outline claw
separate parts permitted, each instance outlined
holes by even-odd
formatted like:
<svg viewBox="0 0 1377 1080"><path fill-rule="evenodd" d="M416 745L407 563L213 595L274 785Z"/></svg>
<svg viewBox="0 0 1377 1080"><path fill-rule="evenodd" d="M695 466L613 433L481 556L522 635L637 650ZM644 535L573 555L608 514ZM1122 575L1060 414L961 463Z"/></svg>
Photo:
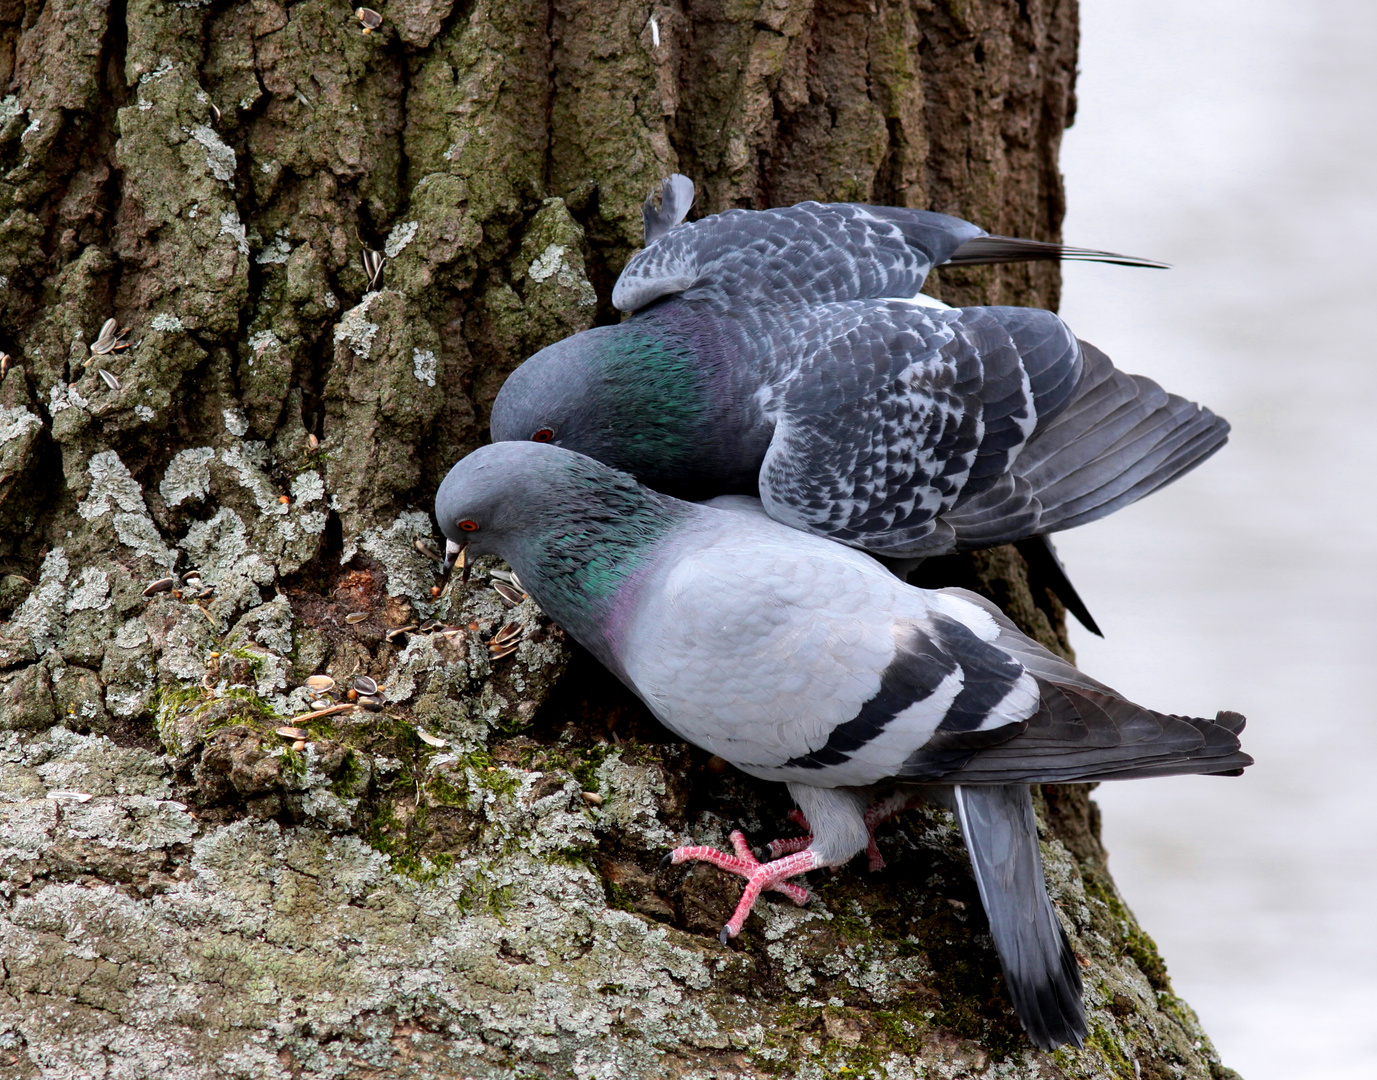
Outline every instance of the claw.
<svg viewBox="0 0 1377 1080"><path fill-rule="evenodd" d="M747 883L733 916L723 928L720 938L724 943L729 938L737 936L761 893L768 890L779 891L799 905L807 903L812 894L805 888L785 880L807 872L821 865L811 851L803 851L768 862L758 860L741 832L733 831L730 836L735 856L704 846L691 846L676 848L667 857L670 864L692 861L704 861L747 879Z"/></svg>

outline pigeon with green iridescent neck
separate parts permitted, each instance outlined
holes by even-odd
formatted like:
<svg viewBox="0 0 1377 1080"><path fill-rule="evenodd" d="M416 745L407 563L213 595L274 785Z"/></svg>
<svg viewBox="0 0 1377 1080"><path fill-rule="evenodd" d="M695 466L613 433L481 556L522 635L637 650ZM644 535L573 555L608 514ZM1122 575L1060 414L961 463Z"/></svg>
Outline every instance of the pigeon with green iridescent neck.
<svg viewBox="0 0 1377 1080"><path fill-rule="evenodd" d="M1222 446L1229 430L1224 420L1141 377L1124 374L1050 311L1012 307L950 308L918 293L932 266L1036 257L1123 257L985 234L970 222L921 210L812 202L769 211L732 210L686 224L693 184L677 176L666 182L660 208L646 207L647 247L628 262L612 295L616 306L635 315L618 325L595 328L555 343L521 364L500 390L490 419L493 439L546 441L593 456L665 492L696 498L732 493L758 494L770 516L786 524L892 559L907 560L1040 537L1105 516L1179 477ZM1064 580L1057 587L1084 622L1090 617ZM1056 571L1045 545L1033 544L1028 553Z"/></svg>
<svg viewBox="0 0 1377 1080"><path fill-rule="evenodd" d="M810 834L772 844L772 860L760 863L738 832L730 854L699 845L676 848L668 862L705 861L746 878L745 890L721 937L736 936L765 889L806 903L808 890L791 880L813 869L842 865L872 845L873 826L920 797L951 808L960 824L1013 1004L1031 1039L1043 1049L1081 1040L1087 1032L1077 962L1045 889L1028 785L1201 773L1235 773L1252 762L1238 747L1243 717L1222 712L1214 720L1163 715L1132 704L1023 635L988 601L959 589L928 591L906 585L868 555L771 521L755 500L734 495L698 505L663 495L586 456L543 444L507 442L480 448L453 467L437 493L436 508L451 562L463 551L505 558L542 609L625 682L668 729L756 778L786 783Z"/></svg>

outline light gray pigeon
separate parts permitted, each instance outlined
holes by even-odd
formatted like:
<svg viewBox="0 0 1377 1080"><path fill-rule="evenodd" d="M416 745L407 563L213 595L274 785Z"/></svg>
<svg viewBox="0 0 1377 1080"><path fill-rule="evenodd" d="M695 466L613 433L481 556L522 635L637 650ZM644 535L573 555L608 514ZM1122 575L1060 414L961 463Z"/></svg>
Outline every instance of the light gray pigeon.
<svg viewBox="0 0 1377 1080"><path fill-rule="evenodd" d="M1049 311L1010 307L949 308L918 293L931 266L1023 257L1123 257L985 234L970 222L921 210L811 202L769 211L731 210L685 225L693 184L679 175L666 182L660 210L646 206L647 247L629 261L612 294L617 308L637 313L619 325L595 328L555 343L521 364L501 388L490 417L493 440L542 440L590 455L664 492L696 499L728 493L758 494L771 518L893 560L908 560L1039 537L1100 518L1168 483L1212 454L1227 440L1228 423L1143 377L1126 375ZM1065 579L1053 583L1075 615L1099 632ZM1024 552L1055 575L1060 568L1043 541Z"/></svg>
<svg viewBox="0 0 1377 1080"><path fill-rule="evenodd" d="M504 557L542 608L630 687L668 729L755 777L786 783L811 831L809 837L773 845L774 860L760 864L738 832L733 855L698 846L675 849L669 861L705 860L746 878L746 888L722 938L737 935L761 892L773 888L802 903L809 894L789 879L819 867L839 866L870 846L873 825L921 795L954 809L961 828L1014 1006L1034 1043L1045 1048L1081 1040L1086 1031L1077 963L1045 890L1028 785L1198 773L1235 773L1252 762L1238 747L1243 717L1227 712L1212 720L1162 715L1132 704L1022 635L990 602L960 589L928 591L908 586L861 552L782 526L742 496L697 505L659 494L589 457L550 446L512 442L481 447L453 467L437 494L436 511L451 563L463 551Z"/></svg>

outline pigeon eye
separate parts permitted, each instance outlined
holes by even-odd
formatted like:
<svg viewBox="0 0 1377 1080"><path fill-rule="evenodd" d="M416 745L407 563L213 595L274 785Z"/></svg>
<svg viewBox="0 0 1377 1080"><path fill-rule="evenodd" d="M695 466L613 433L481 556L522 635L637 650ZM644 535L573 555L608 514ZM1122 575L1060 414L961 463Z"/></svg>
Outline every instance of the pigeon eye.
<svg viewBox="0 0 1377 1080"><path fill-rule="evenodd" d="M461 530L467 532L477 531L480 526L474 521L470 519L465 519L457 521L457 527Z"/></svg>
<svg viewBox="0 0 1377 1080"><path fill-rule="evenodd" d="M532 441L544 443L549 442L554 438L554 430L548 427L544 427L534 432L531 437Z"/></svg>

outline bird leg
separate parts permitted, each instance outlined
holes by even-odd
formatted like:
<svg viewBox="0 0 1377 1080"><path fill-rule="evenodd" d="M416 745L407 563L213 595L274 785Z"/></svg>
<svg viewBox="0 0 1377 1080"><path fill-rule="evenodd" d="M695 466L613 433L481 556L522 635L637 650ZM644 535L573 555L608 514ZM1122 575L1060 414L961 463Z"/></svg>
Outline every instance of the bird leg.
<svg viewBox="0 0 1377 1080"><path fill-rule="evenodd" d="M703 861L746 878L746 885L735 911L721 931L721 941L725 944L728 939L738 935L761 893L768 890L780 891L799 905L807 903L812 894L805 888L789 883L787 879L810 871L819 865L816 856L808 851L799 851L782 858L763 863L758 861L741 831L733 831L729 836L736 854L732 856L706 846L687 846L674 849L663 860L662 865L671 865L689 861Z"/></svg>
<svg viewBox="0 0 1377 1080"><path fill-rule="evenodd" d="M918 796L900 792L895 793L873 803L863 812L868 838L866 851L870 872L877 872L885 867L885 861L877 846L874 836L874 829L879 825L921 801ZM787 816L789 820L804 830L808 835L771 841L766 848L772 859L808 848L812 841L811 830L807 819L799 809L793 808Z"/></svg>

